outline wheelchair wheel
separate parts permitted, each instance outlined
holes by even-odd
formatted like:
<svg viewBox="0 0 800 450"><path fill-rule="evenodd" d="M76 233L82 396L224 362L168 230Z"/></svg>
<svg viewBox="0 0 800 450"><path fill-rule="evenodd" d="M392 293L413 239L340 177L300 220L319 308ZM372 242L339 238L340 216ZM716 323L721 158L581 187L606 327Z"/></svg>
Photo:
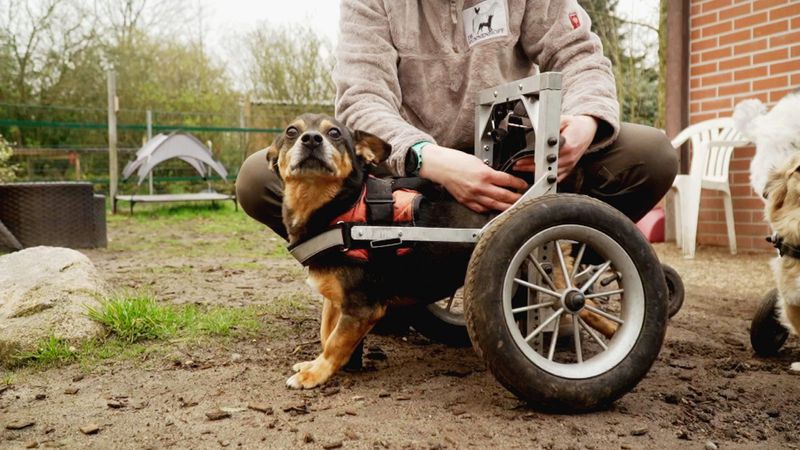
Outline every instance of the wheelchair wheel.
<svg viewBox="0 0 800 450"><path fill-rule="evenodd" d="M469 334L475 348L496 378L514 394L538 409L561 412L582 412L604 407L631 390L645 375L656 359L664 338L667 318L665 278L653 249L629 219L602 202L580 195L559 194L535 198L516 206L483 234L470 260L465 287L465 312Z"/></svg>
<svg viewBox="0 0 800 450"><path fill-rule="evenodd" d="M668 291L668 317L671 318L679 312L683 304L685 295L685 288L681 277L675 269L668 265L662 263L662 267Z"/></svg>
<svg viewBox="0 0 800 450"><path fill-rule="evenodd" d="M779 322L777 307L779 296L777 289L771 289L763 299L751 323L750 336L751 344L756 354L763 357L776 355L788 338L790 332Z"/></svg>
<svg viewBox="0 0 800 450"><path fill-rule="evenodd" d="M471 344L466 326L463 309L463 297L460 291L445 299L423 306L416 307L411 313L410 319L412 327L427 338L454 347L465 347Z"/></svg>

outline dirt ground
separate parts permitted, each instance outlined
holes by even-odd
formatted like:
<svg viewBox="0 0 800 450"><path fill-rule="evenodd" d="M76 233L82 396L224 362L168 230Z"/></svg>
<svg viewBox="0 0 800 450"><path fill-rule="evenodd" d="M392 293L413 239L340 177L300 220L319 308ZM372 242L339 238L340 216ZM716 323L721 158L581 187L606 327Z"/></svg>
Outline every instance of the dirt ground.
<svg viewBox="0 0 800 450"><path fill-rule="evenodd" d="M109 220L109 249L85 251L115 288L149 289L162 301L223 304L232 307L264 305L263 331L249 338L160 344L159 350L134 359L113 360L90 368L78 364L44 370L23 369L11 374L12 384L0 390L0 447L129 448L489 448L605 449L622 448L798 448L800 417L800 379L786 371L791 361L800 359L797 337L791 338L778 358L755 359L749 345L748 326L760 298L773 286L765 254L731 256L722 249L700 247L695 260L684 260L672 245L657 244L658 255L682 274L687 290L685 306L670 323L664 348L649 375L631 392L606 411L576 416L548 415L532 410L501 388L470 348L455 349L431 342L414 332L396 336L369 336L367 347L380 347L388 359L373 361L371 371L339 375L324 389L300 392L284 388L294 362L309 359L316 351L320 303L304 283L304 271L286 255L279 240L238 213L228 211L173 217L142 212ZM221 408L231 416L211 421L205 413ZM100 426L97 434L85 435L78 429L91 423ZM28 422L34 423L20 430L7 429Z"/></svg>

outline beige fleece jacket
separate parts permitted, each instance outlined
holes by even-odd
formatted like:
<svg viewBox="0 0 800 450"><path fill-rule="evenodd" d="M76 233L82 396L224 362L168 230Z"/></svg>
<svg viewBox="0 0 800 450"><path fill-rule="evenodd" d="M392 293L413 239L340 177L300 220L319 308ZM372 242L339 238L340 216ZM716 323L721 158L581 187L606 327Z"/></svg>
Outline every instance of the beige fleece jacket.
<svg viewBox="0 0 800 450"><path fill-rule="evenodd" d="M388 164L396 175L404 175L405 156L413 144L425 140L450 148L469 149L473 147L475 100L478 91L545 71L557 71L563 74L563 114L590 115L600 120L601 125L589 151L603 147L615 139L619 129L619 109L610 61L603 56L601 42L590 30L590 18L575 0L341 0L340 33L333 76L337 89L336 114L349 128L367 131L380 137L393 146Z"/></svg>

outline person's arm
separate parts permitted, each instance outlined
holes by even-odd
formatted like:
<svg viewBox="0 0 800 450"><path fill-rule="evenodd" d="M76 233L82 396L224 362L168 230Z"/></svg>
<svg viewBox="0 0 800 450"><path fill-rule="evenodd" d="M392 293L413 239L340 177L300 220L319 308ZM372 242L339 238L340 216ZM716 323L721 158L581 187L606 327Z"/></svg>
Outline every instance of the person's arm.
<svg viewBox="0 0 800 450"><path fill-rule="evenodd" d="M401 176L407 175L405 168L406 157L412 146L422 141L430 142L422 150L423 161L419 175L442 185L461 203L478 212L507 209L520 195L505 188L522 190L528 187L523 180L492 169L472 155L436 145L433 137L407 123L400 114L402 96L397 73L398 53L392 41L391 30L384 0L342 0L340 8L340 36L336 53L337 61L333 76L337 89L336 115L348 128L364 130L376 135L388 142L392 148L388 163L395 174Z"/></svg>
<svg viewBox="0 0 800 450"><path fill-rule="evenodd" d="M568 176L586 152L602 148L615 140L619 131L619 106L616 96L616 88L610 62L602 53L602 45L599 38L590 31L591 20L575 0L528 0L521 28L520 42L525 53L539 68L541 72L553 71L562 72L562 114L560 131L564 142L559 151L558 179L562 180ZM527 158L514 165L515 170L532 172L536 169L532 158Z"/></svg>
<svg viewBox="0 0 800 450"><path fill-rule="evenodd" d="M543 72L552 71L562 72L562 113L567 116L589 116L597 120L597 129L588 151L592 151L606 146L615 140L619 130L619 104L617 98L615 81L610 62L602 53L602 45L599 37L590 31L591 19L576 0L528 0L526 10L521 29L520 42L526 54Z"/></svg>
<svg viewBox="0 0 800 450"><path fill-rule="evenodd" d="M336 115L348 128L367 131L380 137L390 144L392 149L388 162L392 171L399 176L405 175L405 158L411 146L421 141L436 142L433 137L407 123L400 115L402 95L397 73L398 53L393 43L388 17L382 0L342 0L340 8L340 32L336 55L337 62L332 76L337 90Z"/></svg>

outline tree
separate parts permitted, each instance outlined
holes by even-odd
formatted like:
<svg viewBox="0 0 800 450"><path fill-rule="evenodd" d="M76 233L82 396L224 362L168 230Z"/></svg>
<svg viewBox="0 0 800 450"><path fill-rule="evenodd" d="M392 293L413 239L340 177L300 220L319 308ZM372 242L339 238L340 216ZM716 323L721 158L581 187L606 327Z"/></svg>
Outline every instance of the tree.
<svg viewBox="0 0 800 450"><path fill-rule="evenodd" d="M639 39L639 33L643 30L648 33L659 32L650 25L623 20L615 14L619 0L578 0L592 19L592 30L601 38L604 53L611 61L615 77L618 96L621 108L621 117L624 121L654 125L661 122L658 97L659 70L648 58L654 51L654 46L647 44L647 39Z"/></svg>
<svg viewBox="0 0 800 450"><path fill-rule="evenodd" d="M274 27L265 22L243 37L248 51L245 72L249 92L257 98L273 101L297 104L312 103L310 104L331 103L335 95L335 87L330 76L334 63L331 43L319 35L310 26Z"/></svg>

